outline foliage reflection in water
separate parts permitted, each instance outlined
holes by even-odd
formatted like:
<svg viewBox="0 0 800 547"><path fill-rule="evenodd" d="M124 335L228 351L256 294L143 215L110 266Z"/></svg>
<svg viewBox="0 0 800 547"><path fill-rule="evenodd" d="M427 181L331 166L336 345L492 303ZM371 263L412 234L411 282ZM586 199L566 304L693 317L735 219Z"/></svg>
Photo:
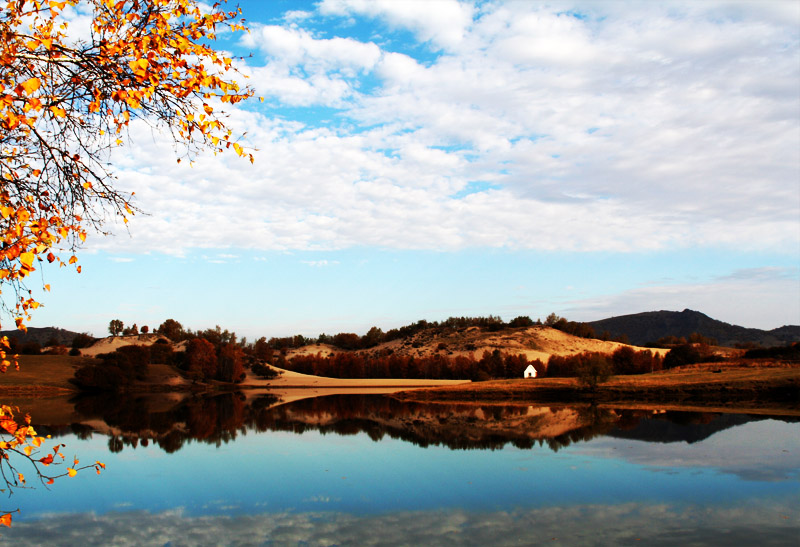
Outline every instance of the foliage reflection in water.
<svg viewBox="0 0 800 547"><path fill-rule="evenodd" d="M79 477L50 491L29 491L18 497L24 515L4 536L7 541L69 543L102 543L114 539L140 544L427 544L448 543L489 545L523 543L606 544L646 539L652 544L746 542L757 537L759 545L790 544L800 531L798 484L800 424L793 418L559 406L404 403L387 396L333 396L284 402L275 397L230 393L174 401L149 395L109 398L83 398L73 402L85 425L50 426L50 430L82 454L102 452L110 467L103 477ZM146 534L137 523L147 522Z"/></svg>
<svg viewBox="0 0 800 547"><path fill-rule="evenodd" d="M81 437L92 436L96 427L83 424L103 422L110 432L109 449L118 453L125 446L154 443L169 453L178 451L188 441L200 441L217 445L230 442L243 432L287 431L300 434L312 430L343 435L365 433L376 442L385 436L410 442L418 446L445 446L452 449L499 449L509 444L522 449L532 448L537 443L556 451L578 441L587 441L601 435L655 442L700 441L719 431L752 421L765 420L769 416L639 409L615 409L590 405L568 405L433 403L403 402L385 395L335 395L307 398L285 403L278 395L262 394L248 399L241 391L210 396L188 397L176 400L150 395L100 395L79 397L72 401L82 421L68 426L40 426L41 430L56 436L71 432ZM784 416L774 418L786 422L799 422L799 417Z"/></svg>

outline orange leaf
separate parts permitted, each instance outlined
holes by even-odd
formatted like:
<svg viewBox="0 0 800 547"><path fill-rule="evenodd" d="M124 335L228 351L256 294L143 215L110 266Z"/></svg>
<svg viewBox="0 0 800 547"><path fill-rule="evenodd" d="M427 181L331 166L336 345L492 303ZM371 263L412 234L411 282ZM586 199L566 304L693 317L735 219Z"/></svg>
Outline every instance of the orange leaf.
<svg viewBox="0 0 800 547"><path fill-rule="evenodd" d="M34 92L41 86L41 82L38 78L34 77L27 80L20 85L28 95Z"/></svg>
<svg viewBox="0 0 800 547"><path fill-rule="evenodd" d="M12 517L11 513L7 513L0 516L0 525L3 525L7 527L11 527Z"/></svg>
<svg viewBox="0 0 800 547"><path fill-rule="evenodd" d="M4 416L0 418L0 426L6 431L11 434L14 434L18 428L18 424L14 420Z"/></svg>

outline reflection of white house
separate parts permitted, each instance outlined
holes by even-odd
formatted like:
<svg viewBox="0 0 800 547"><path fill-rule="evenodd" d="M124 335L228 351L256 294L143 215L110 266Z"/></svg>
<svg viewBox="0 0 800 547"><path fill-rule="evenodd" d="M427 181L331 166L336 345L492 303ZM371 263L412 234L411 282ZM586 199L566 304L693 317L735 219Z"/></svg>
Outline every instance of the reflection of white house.
<svg viewBox="0 0 800 547"><path fill-rule="evenodd" d="M537 374L537 372L533 365L528 365L524 372L524 378L536 378Z"/></svg>

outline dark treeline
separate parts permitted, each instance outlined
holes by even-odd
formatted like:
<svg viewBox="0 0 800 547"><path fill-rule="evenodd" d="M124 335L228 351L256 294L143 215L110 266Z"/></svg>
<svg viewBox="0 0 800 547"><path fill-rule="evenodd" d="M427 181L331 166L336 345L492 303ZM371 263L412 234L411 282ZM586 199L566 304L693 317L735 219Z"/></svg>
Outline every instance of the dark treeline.
<svg viewBox="0 0 800 547"><path fill-rule="evenodd" d="M485 351L480 359L469 356L458 356L452 357L439 354L417 357L392 353L373 355L346 353L324 356L320 354L294 357L288 360L279 357L278 367L305 374L342 378L395 378L418 379L459 379L477 381L493 379L521 378L527 366L532 364L540 377L580 377L588 373L586 368L599 367L597 374L644 374L663 369L663 361L659 355L648 350L638 352L629 347L621 347L612 354L586 353L567 356L552 355L546 364L539 360L529 361L524 354L514 355L495 350L491 352Z"/></svg>
<svg viewBox="0 0 800 547"><path fill-rule="evenodd" d="M289 360L280 357L276 366L304 374L341 378L392 378L415 379L466 379L477 381L499 378L521 378L526 367L530 364L525 355L512 355L494 349L493 353L486 351L480 359L469 356L459 356L451 357L439 354L419 357L389 353L368 355L356 353L340 353L328 356L316 355L295 356ZM544 364L537 359L533 363L536 370L544 370Z"/></svg>
<svg viewBox="0 0 800 547"><path fill-rule="evenodd" d="M744 355L745 358L756 359L777 359L787 361L800 361L800 342L796 342L790 346L783 346L767 348L755 348L747 350Z"/></svg>
<svg viewBox="0 0 800 547"><path fill-rule="evenodd" d="M589 365L591 360L599 360L601 366L607 367L609 374L620 375L645 374L663 369L663 360L659 355L648 350L637 351L630 347L624 346L619 348L610 355L593 352L586 352L578 354L565 356L552 355L548 361L546 375L552 377L579 377Z"/></svg>

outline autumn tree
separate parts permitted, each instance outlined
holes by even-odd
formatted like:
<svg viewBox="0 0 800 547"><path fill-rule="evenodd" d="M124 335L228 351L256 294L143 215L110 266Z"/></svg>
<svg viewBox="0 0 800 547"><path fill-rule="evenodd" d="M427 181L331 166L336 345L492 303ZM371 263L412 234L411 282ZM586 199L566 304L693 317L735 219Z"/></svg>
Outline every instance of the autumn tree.
<svg viewBox="0 0 800 547"><path fill-rule="evenodd" d="M598 385L607 381L613 372L612 366L608 359L603 355L596 352L591 354L584 354L580 360L577 367L577 375L579 383L593 391L596 390Z"/></svg>
<svg viewBox="0 0 800 547"><path fill-rule="evenodd" d="M195 381L213 380L217 373L218 362L216 352L214 346L207 340L200 338L196 338L189 341L185 352L186 368L189 377Z"/></svg>
<svg viewBox="0 0 800 547"><path fill-rule="evenodd" d="M223 11L219 3L210 8L195 0L0 0L0 305L11 314L20 329L39 305L25 283L42 262L74 266L78 261L75 252L91 230L103 233L108 219L117 217L126 222L135 210L129 195L114 186L111 150L124 144L130 123L138 121L170 135L180 147L177 154L190 159L204 147L219 152L232 147L239 156L247 154L223 122L221 107L249 98L251 89L239 87L234 61L211 48L217 32L243 29L237 21L239 11ZM4 429L16 439L0 443L0 462L7 462L6 456L35 436L29 426L13 427L12 410L3 407ZM76 8L92 17L88 32L78 36L69 27L68 13ZM12 363L0 346L0 369L4 370ZM11 518L0 513L0 524ZM24 452L30 461L35 452Z"/></svg>
<svg viewBox="0 0 800 547"><path fill-rule="evenodd" d="M177 321L173 319L166 319L156 330L157 333L165 336L173 341L180 341L184 332L183 326Z"/></svg>
<svg viewBox="0 0 800 547"><path fill-rule="evenodd" d="M108 329L109 333L113 336L118 336L124 332L124 323L118 319L114 319L110 321Z"/></svg>
<svg viewBox="0 0 800 547"><path fill-rule="evenodd" d="M268 363L272 361L273 351L265 337L261 337L254 343L253 350L253 357L256 359L262 360Z"/></svg>
<svg viewBox="0 0 800 547"><path fill-rule="evenodd" d="M225 343L220 346L217 357L218 363L217 368L216 379L225 382L233 383L234 382L241 382L245 377L243 365L244 353L242 349L237 345L233 343Z"/></svg>

